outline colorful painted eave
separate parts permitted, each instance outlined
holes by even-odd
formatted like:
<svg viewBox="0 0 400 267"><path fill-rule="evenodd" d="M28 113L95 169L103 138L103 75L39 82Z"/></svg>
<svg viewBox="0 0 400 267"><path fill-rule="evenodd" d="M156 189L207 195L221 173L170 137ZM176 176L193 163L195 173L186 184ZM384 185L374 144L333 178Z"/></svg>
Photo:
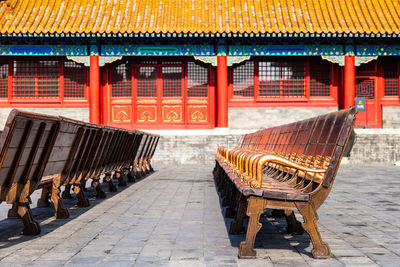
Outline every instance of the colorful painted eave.
<svg viewBox="0 0 400 267"><path fill-rule="evenodd" d="M54 0L50 1L34 0L9 0L0 2L0 36L29 37L187 37L372 37L398 37L400 33L400 0L370 0L366 1L354 0L196 0L123 0L116 1L106 0Z"/></svg>

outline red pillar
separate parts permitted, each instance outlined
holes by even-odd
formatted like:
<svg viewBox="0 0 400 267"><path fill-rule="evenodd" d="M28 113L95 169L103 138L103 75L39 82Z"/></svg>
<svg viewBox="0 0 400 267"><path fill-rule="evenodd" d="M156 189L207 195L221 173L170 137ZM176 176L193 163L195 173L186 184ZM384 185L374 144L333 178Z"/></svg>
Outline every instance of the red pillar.
<svg viewBox="0 0 400 267"><path fill-rule="evenodd" d="M345 109L354 106L355 90L355 56L345 56L344 77L344 107Z"/></svg>
<svg viewBox="0 0 400 267"><path fill-rule="evenodd" d="M99 63L99 56L97 55L91 55L90 58L90 78L89 99L90 121L92 123L100 124L100 86Z"/></svg>
<svg viewBox="0 0 400 267"><path fill-rule="evenodd" d="M227 56L217 56L217 122L216 127L228 127L228 85Z"/></svg>

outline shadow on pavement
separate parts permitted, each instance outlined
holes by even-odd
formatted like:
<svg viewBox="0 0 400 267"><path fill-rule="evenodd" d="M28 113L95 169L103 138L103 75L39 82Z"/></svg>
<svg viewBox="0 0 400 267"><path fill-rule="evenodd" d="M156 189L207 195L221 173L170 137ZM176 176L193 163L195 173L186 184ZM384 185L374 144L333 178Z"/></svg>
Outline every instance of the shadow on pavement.
<svg viewBox="0 0 400 267"><path fill-rule="evenodd" d="M257 255L256 258L268 258L269 256L267 250L273 251L282 250L297 252L312 258L311 249L312 245L309 236L305 232L301 235L286 234L286 228L287 224L284 216L280 217L273 216L270 208L265 213L261 215L260 220L262 226L256 237L254 247L257 251ZM234 234L229 234L230 224L234 219L225 217L226 208L222 205L221 196L220 198L220 206L221 212L225 219L225 226L232 246L239 249L240 243L246 239L245 233L233 235ZM247 229L248 219L247 214L244 221L244 229ZM298 214L296 216L301 223L303 219L299 219ZM221 195L217 190L217 186L215 189L220 197Z"/></svg>
<svg viewBox="0 0 400 267"><path fill-rule="evenodd" d="M31 207L33 216L35 221L39 222L41 228L41 232L39 235L27 236L22 235L23 224L21 219L7 219L7 213L11 206L11 205L4 203L0 204L0 252L2 248L11 247L22 242L39 238L51 232L69 222L73 220L104 201L105 199L110 198L126 189L133 184L139 183L151 175L157 172L157 170L149 175L136 180L136 183L130 183L125 187L121 187L117 186L118 180L114 180L113 182L118 188L118 192L108 192L108 184L104 183L101 184L102 189L106 194L106 198L96 198L96 190L90 186L90 181L87 181L85 196L89 199L90 205L89 207L77 207L77 199L72 189L72 198L63 198L64 207L68 209L70 216L66 219L55 219L55 210L52 202L49 207L40 208L36 206L37 201L40 197L41 190L36 190L31 197L32 202ZM62 186L62 191L65 189Z"/></svg>

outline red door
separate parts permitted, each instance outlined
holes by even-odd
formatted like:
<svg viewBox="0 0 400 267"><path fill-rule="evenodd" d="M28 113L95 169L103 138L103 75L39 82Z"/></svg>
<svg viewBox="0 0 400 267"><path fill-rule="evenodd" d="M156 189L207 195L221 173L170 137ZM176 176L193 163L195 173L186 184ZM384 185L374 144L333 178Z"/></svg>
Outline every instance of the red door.
<svg viewBox="0 0 400 267"><path fill-rule="evenodd" d="M356 116L356 120L355 125L361 127L380 128L382 127L381 114L381 109L379 101L377 101L378 97L377 82L378 78L375 76L370 77L356 77L355 82L355 97L366 97L366 112L358 112Z"/></svg>
<svg viewBox="0 0 400 267"><path fill-rule="evenodd" d="M134 114L136 114L134 122L135 125L141 125L149 127L162 124L166 127L175 127L179 125L184 126L183 114L184 110L184 74L182 65L171 66L147 65L134 65L135 79L136 84L133 89L134 101Z"/></svg>
<svg viewBox="0 0 400 267"><path fill-rule="evenodd" d="M165 60L161 59L149 60L131 59L112 64L109 69L108 95L110 99L106 112L109 116L105 123L129 128L142 129L206 129L214 127L214 92L213 77L211 67L190 59L182 60Z"/></svg>

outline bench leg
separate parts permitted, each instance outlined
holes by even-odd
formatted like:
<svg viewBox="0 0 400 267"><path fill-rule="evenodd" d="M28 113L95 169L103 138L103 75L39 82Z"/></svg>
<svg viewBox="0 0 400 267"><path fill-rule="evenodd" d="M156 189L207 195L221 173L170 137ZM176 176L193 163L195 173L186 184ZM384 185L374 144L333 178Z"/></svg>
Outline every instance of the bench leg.
<svg viewBox="0 0 400 267"><path fill-rule="evenodd" d="M329 247L327 243L323 242L321 237L316 223L318 219L318 215L311 204L297 203L296 202L296 206L303 217L304 221L302 224L302 226L309 235L312 242L313 246L312 254L314 258L326 259L331 257L331 252Z"/></svg>
<svg viewBox="0 0 400 267"><path fill-rule="evenodd" d="M40 234L41 230L38 222L34 221L31 210L29 204L29 202L23 203L19 202L17 211L19 216L21 217L24 225L23 231L23 235L35 235Z"/></svg>
<svg viewBox="0 0 400 267"><path fill-rule="evenodd" d="M254 247L255 238L262 225L259 221L261 215L265 209L267 204L267 200L262 198L256 197L250 197L248 200L247 214L249 217L249 221L247 230L246 235L246 240L240 243L239 258L255 258L256 254Z"/></svg>
<svg viewBox="0 0 400 267"><path fill-rule="evenodd" d="M154 169L151 164L151 159L148 160L149 171L150 173L154 172Z"/></svg>
<svg viewBox="0 0 400 267"><path fill-rule="evenodd" d="M15 202L11 205L13 206L8 210L8 219L18 219L21 217L18 214L18 204L19 203Z"/></svg>
<svg viewBox="0 0 400 267"><path fill-rule="evenodd" d="M135 176L134 175L132 171L128 168L126 170L127 181L133 183L131 182L136 182Z"/></svg>
<svg viewBox="0 0 400 267"><path fill-rule="evenodd" d="M86 178L81 176L77 179L80 181L82 190L84 191L82 192L87 192L86 183Z"/></svg>
<svg viewBox="0 0 400 267"><path fill-rule="evenodd" d="M303 234L304 230L300 223L296 218L294 212L291 210L285 210L284 213L287 224L287 225L286 229L288 234L292 234L299 235Z"/></svg>
<svg viewBox="0 0 400 267"><path fill-rule="evenodd" d="M100 175L96 175L92 177L93 181L92 184L96 191L96 198L104 198L106 197L106 193L101 189L100 179Z"/></svg>
<svg viewBox="0 0 400 267"><path fill-rule="evenodd" d="M231 222L229 233L232 234L242 234L244 231L243 223L246 213L246 204L247 200L245 196L244 196L238 192L239 193L238 200L238 205L236 213L235 220Z"/></svg>
<svg viewBox="0 0 400 267"><path fill-rule="evenodd" d="M60 189L60 183L61 175L58 175L57 177L53 179L53 181L51 189L51 201L53 202L56 212L55 217L56 215L56 219L65 219L69 217L69 214L68 209L65 208L62 201L60 197L61 190Z"/></svg>
<svg viewBox="0 0 400 267"><path fill-rule="evenodd" d="M106 173L104 178L105 180L108 184L109 188L109 192L115 192L117 191L117 187L115 186L113 182L111 173Z"/></svg>
<svg viewBox="0 0 400 267"><path fill-rule="evenodd" d="M62 194L62 198L67 199L68 199L72 198L71 191L71 187L72 185L68 183L68 184L65 185L65 188Z"/></svg>
<svg viewBox="0 0 400 267"><path fill-rule="evenodd" d="M140 162L140 168L139 168L142 175L143 176L147 176L146 165L146 160L144 157Z"/></svg>
<svg viewBox="0 0 400 267"><path fill-rule="evenodd" d="M118 186L125 187L123 186L127 186L127 184L124 176L122 172L118 170L116 170L114 174L114 178L117 179L118 179Z"/></svg>
<svg viewBox="0 0 400 267"><path fill-rule="evenodd" d="M225 172L222 171L222 169L219 173L218 177L217 175L216 183L217 191L220 192L221 192L224 182L227 178Z"/></svg>
<svg viewBox="0 0 400 267"><path fill-rule="evenodd" d="M76 185L75 183L73 189L78 199L78 201L77 205L80 207L88 207L90 205L89 200L85 197L82 186L80 182L79 181Z"/></svg>
<svg viewBox="0 0 400 267"><path fill-rule="evenodd" d="M235 216L236 200L238 199L237 195L238 191L237 192L236 187L232 182L231 184L228 198L228 206L225 211L225 217L228 218L234 218Z"/></svg>
<svg viewBox="0 0 400 267"><path fill-rule="evenodd" d="M232 189L231 187L232 183L230 181L226 180L223 190L221 193L222 201L222 205L225 206L229 205L230 199L232 193L231 190Z"/></svg>
<svg viewBox="0 0 400 267"><path fill-rule="evenodd" d="M148 175L150 173L150 169L148 165L148 160L147 158L143 160L143 168L145 175Z"/></svg>
<svg viewBox="0 0 400 267"><path fill-rule="evenodd" d="M38 200L37 203L37 207L49 207L50 205L49 199L50 195L50 187L46 186L45 185L42 189L41 196Z"/></svg>

